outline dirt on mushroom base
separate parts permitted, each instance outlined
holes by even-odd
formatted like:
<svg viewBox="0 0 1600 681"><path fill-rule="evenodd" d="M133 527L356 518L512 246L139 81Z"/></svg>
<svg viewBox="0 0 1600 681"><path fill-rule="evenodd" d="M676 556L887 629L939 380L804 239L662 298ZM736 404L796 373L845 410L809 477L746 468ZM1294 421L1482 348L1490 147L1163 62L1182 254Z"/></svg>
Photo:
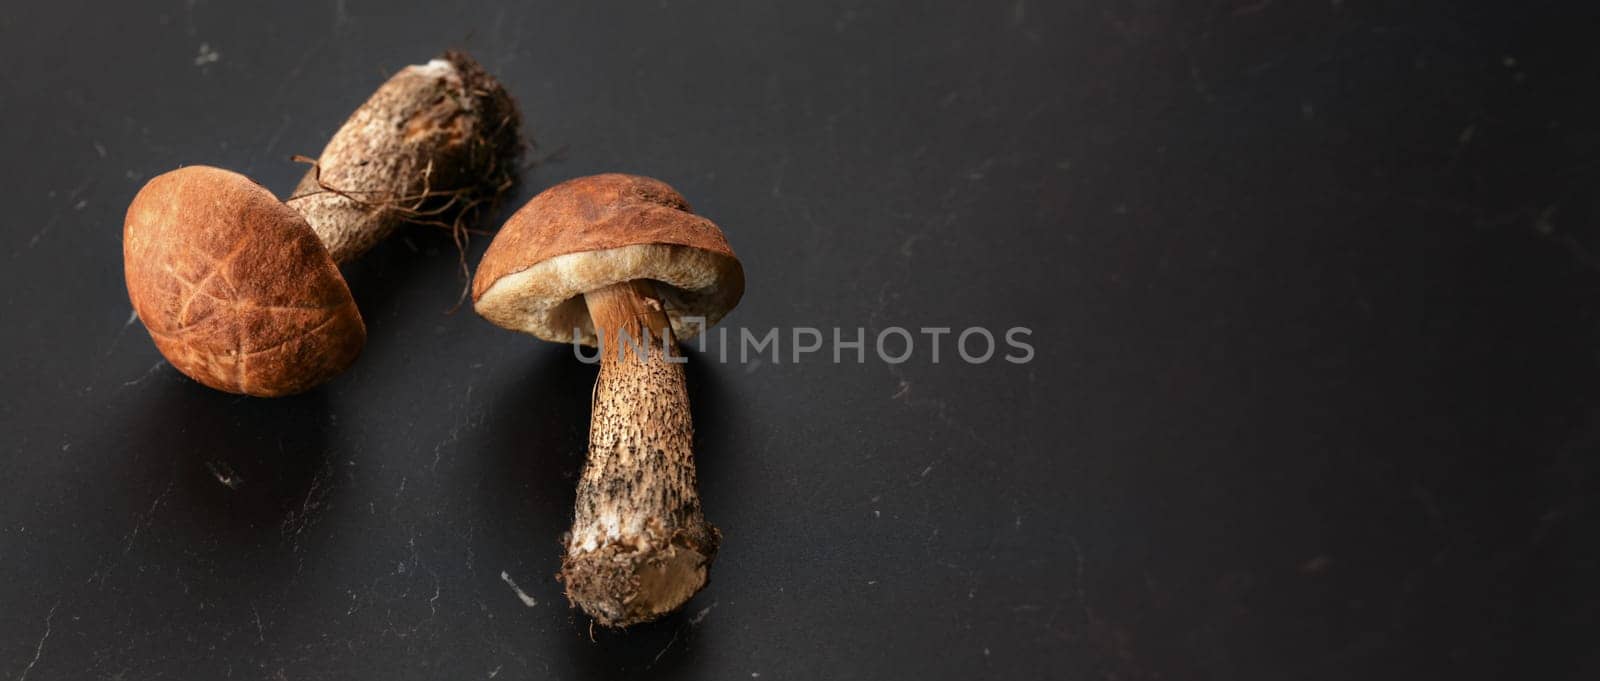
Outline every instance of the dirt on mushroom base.
<svg viewBox="0 0 1600 681"><path fill-rule="evenodd" d="M569 180L541 192L513 215L496 235L480 262L473 287L476 311L487 320L508 329L563 342L576 338L601 345L601 366L592 399L588 456L580 479L561 574L570 601L607 627L623 627L656 619L680 608L707 583L708 567L722 539L719 531L705 520L698 493L692 444L694 432L682 364L665 356L675 348L674 316L662 303L691 296L703 306L695 314L716 321L737 303L744 289L743 269L717 225L689 211L689 203L668 185L654 178L608 173ZM623 334L640 342L631 362L618 357Z"/></svg>
<svg viewBox="0 0 1600 681"><path fill-rule="evenodd" d="M514 99L474 59L458 51L450 51L425 65L408 67L389 80L350 117L316 160L299 154L294 160L312 165L287 203L305 215L338 262L346 262L406 223L444 228L451 234L464 279L471 279L465 255L471 234L484 232L469 227L515 185L525 144L520 131L520 113Z"/></svg>
<svg viewBox="0 0 1600 681"><path fill-rule="evenodd" d="M703 532L679 530L660 548L651 546L641 549L621 543L609 543L595 550L566 555L558 578L563 582L569 602L580 607L604 626L616 628L656 620L674 611L706 585L709 578L709 569L721 539L720 530L705 523Z"/></svg>

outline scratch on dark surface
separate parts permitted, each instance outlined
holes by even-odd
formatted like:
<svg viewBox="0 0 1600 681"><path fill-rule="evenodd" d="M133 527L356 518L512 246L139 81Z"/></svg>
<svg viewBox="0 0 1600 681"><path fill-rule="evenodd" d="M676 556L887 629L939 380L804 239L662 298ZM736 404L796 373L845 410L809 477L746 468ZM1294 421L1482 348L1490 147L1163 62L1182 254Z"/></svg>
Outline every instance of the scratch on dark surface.
<svg viewBox="0 0 1600 681"><path fill-rule="evenodd" d="M1076 567L1074 582L1075 593L1086 625L1092 620L1092 612L1089 605L1084 584L1085 568L1085 558L1081 546L1076 537L1068 536L1069 542L1074 552Z"/></svg>
<svg viewBox="0 0 1600 681"><path fill-rule="evenodd" d="M184 17L185 31L188 36L192 37L196 35L196 29L194 19L194 13L198 0L185 0L185 13Z"/></svg>
<svg viewBox="0 0 1600 681"><path fill-rule="evenodd" d="M52 215L43 227L31 237L27 245L28 250L34 248L46 234L52 231L59 220L59 215Z"/></svg>
<svg viewBox="0 0 1600 681"><path fill-rule="evenodd" d="M262 156L269 158L272 157L283 135L288 129L292 121L292 116L284 114L281 121L269 138L263 148ZM254 163L247 167L254 168Z"/></svg>
<svg viewBox="0 0 1600 681"><path fill-rule="evenodd" d="M1477 128L1476 124L1469 124L1462 129L1458 134L1456 144L1449 160L1446 166L1446 172L1452 172L1458 165L1465 152L1471 144L1477 132Z"/></svg>
<svg viewBox="0 0 1600 681"><path fill-rule="evenodd" d="M280 527L280 531L283 535L297 537L312 523L330 487L334 473L332 469L333 465L331 460L313 477L299 508L287 514Z"/></svg>
<svg viewBox="0 0 1600 681"><path fill-rule="evenodd" d="M106 359L112 356L129 328L139 319L136 310L130 309L129 315L125 321L114 335L105 352L102 356L102 360ZM97 378L99 375L102 363L97 363L94 374ZM132 382L135 384L144 377L142 377ZM146 373L147 376L154 369L150 369ZM130 383L126 383L123 385L130 385Z"/></svg>
<svg viewBox="0 0 1600 681"><path fill-rule="evenodd" d="M269 105L275 104L281 101L285 93L291 84L299 81L302 74L312 61L322 50L326 43L326 38L305 51L301 57L280 82L269 99L267 100ZM342 15L342 9L337 12ZM338 5L342 7L342 2Z"/></svg>
<svg viewBox="0 0 1600 681"><path fill-rule="evenodd" d="M80 211L87 207L88 203L86 199L81 199L82 195L94 185L96 178L91 175L74 187L66 192L66 201L71 203L72 210ZM25 249L31 250L59 224L60 211L50 216L42 228L31 237ZM56 195L53 190L49 195L53 199ZM18 251L13 256L20 256L22 252Z"/></svg>
<svg viewBox="0 0 1600 681"><path fill-rule="evenodd" d="M786 168L790 160L789 154L784 154L778 160L774 168L774 177L773 184L771 188L771 196L774 198L782 198L783 194L782 187Z"/></svg>
<svg viewBox="0 0 1600 681"><path fill-rule="evenodd" d="M677 641L682 631L681 627L674 631L673 635L662 649L656 654L647 668L652 667L670 650Z"/></svg>
<svg viewBox="0 0 1600 681"><path fill-rule="evenodd" d="M36 646L33 656L27 665L18 676L16 681L25 681L31 671L40 660L46 643L52 632L52 620L60 603L58 600L51 608L45 619L45 628L43 633Z"/></svg>
<svg viewBox="0 0 1600 681"><path fill-rule="evenodd" d="M1232 11L1232 15L1236 17L1246 16L1258 13L1268 8L1273 4L1274 0L1258 0L1253 3L1236 7Z"/></svg>
<svg viewBox="0 0 1600 681"><path fill-rule="evenodd" d="M916 243L928 237L926 233L913 233L907 237L899 249L902 256L909 261L914 255L913 249Z"/></svg>
<svg viewBox="0 0 1600 681"><path fill-rule="evenodd" d="M129 387L137 385L156 373L162 366L166 364L165 360L158 360L142 374L136 378L122 383L123 387Z"/></svg>
<svg viewBox="0 0 1600 681"><path fill-rule="evenodd" d="M175 486L178 468L174 465L174 475L166 487L152 502L148 510L135 524L126 541L124 551L125 555L129 553L143 530L152 524L156 513L169 496Z"/></svg>
<svg viewBox="0 0 1600 681"><path fill-rule="evenodd" d="M1539 212L1535 218L1533 225L1535 233L1544 238L1563 248L1580 264L1586 268L1593 270L1600 271L1600 259L1576 238L1566 232L1558 232L1553 220L1558 206L1551 205Z"/></svg>
<svg viewBox="0 0 1600 681"><path fill-rule="evenodd" d="M689 619L688 622L691 625L696 625L700 624L717 604L714 600L710 605L702 609Z"/></svg>
<svg viewBox="0 0 1600 681"><path fill-rule="evenodd" d="M1212 93L1207 82L1202 75L1197 65L1193 64L1192 57L1189 66L1189 72L1192 88L1206 103L1215 103L1215 98Z"/></svg>
<svg viewBox="0 0 1600 681"><path fill-rule="evenodd" d="M974 181L981 181L985 179L997 163L998 159L990 157L985 159L976 166L968 170L966 174L967 179Z"/></svg>
<svg viewBox="0 0 1600 681"><path fill-rule="evenodd" d="M714 600L710 605L700 610L694 615L688 619L686 623L675 630L673 635L665 645L654 657L651 662L646 668L650 668L660 661L665 654L672 649L684 632L700 624L717 604Z"/></svg>
<svg viewBox="0 0 1600 681"><path fill-rule="evenodd" d="M930 397L924 398L912 398L912 383L907 379L897 365L891 365L890 372L898 381L897 391L891 396L891 400L901 400L911 409L930 407L934 417L938 422L950 429L965 435L974 442L981 444L985 441L973 427L957 420L949 415L949 404L943 399Z"/></svg>
<svg viewBox="0 0 1600 681"><path fill-rule="evenodd" d="M481 415L475 417L471 408L474 385L469 381L466 387L463 399L460 405L460 413L456 417L445 438L435 445L433 449L434 458L430 466L430 472L436 472L441 461L444 450L458 444L464 431L469 431L481 422Z"/></svg>
<svg viewBox="0 0 1600 681"><path fill-rule="evenodd" d="M503 68L515 62L520 51L520 38L523 33L519 26L510 24L507 20L505 6L497 8L491 36L492 53L497 61L496 68ZM508 41L505 35L508 31L511 37Z"/></svg>
<svg viewBox="0 0 1600 681"><path fill-rule="evenodd" d="M1093 637L1097 632L1114 626L1095 615L1088 599L1085 584L1086 560L1081 546L1075 536L1067 536L1068 544L1073 549L1075 560L1075 570L1072 587L1081 617L1084 634ZM1066 598L1057 599L1049 617L1043 624L1044 629L1063 640L1070 640L1075 637L1071 631L1058 628L1057 624ZM1040 605L1029 603L1012 606L1012 612L1026 612L1042 610Z"/></svg>
<svg viewBox="0 0 1600 681"><path fill-rule="evenodd" d="M1328 568L1332 561L1328 556L1320 554L1301 563L1299 567L1300 572L1307 574L1318 574L1324 572Z"/></svg>
<svg viewBox="0 0 1600 681"><path fill-rule="evenodd" d="M894 288L912 279L914 265L913 257L917 243L939 233L940 228L958 223L958 213L951 211L942 215L933 228L908 234L898 249L902 258L901 267L904 273L897 279L886 278L879 288L874 305L868 309L868 324L873 327L882 327L891 310L891 306L901 297ZM963 434L976 443L983 445L984 441L972 426L961 422L952 416L949 405L945 400L935 397L914 397L913 382L901 364L887 364L887 370L897 386L889 399L902 401L909 409L930 409L935 419L944 426ZM978 166L985 171L997 161L991 157Z"/></svg>

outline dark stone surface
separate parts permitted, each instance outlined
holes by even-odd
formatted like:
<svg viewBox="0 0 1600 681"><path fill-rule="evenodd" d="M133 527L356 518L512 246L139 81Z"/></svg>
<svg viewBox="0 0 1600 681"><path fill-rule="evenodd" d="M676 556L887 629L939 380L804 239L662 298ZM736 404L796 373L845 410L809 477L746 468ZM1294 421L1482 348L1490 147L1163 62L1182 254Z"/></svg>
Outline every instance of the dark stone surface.
<svg viewBox="0 0 1600 681"><path fill-rule="evenodd" d="M0 240L0 679L1033 678L1114 679L1597 678L1600 234L1594 229L1600 136L1591 17L1550 4L1479 10L1436 1L1380 11L1363 2L903 3L417 3L13 3L0 14L0 145L9 211ZM727 534L711 586L679 617L624 633L589 632L552 580L583 450L592 367L451 307L463 284L448 240L414 228L346 270L372 333L362 360L336 382L306 396L265 402L213 393L174 373L130 318L119 267L122 210L148 177L186 163L220 164L286 193L303 170L287 156L312 152L387 73L455 45L473 52L518 95L548 162L529 172L511 207L559 179L614 169L663 177L724 227L749 272L749 291L730 327L1030 326L1038 355L1029 365L936 363L690 363L706 512Z"/></svg>

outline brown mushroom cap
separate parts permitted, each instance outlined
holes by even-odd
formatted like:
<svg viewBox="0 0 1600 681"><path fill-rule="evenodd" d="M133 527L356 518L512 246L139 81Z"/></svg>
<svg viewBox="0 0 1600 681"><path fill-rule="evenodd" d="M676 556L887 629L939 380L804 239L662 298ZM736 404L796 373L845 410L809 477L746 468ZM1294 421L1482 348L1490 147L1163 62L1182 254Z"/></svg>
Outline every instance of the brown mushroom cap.
<svg viewBox="0 0 1600 681"><path fill-rule="evenodd" d="M675 335L684 340L715 324L740 301L744 284L742 267L716 224L693 213L687 201L667 184L650 178L623 174L602 174L569 180L543 191L515 213L499 231L479 265L472 289L476 312L497 325L558 342L577 342L595 346L594 328L582 295L609 285L637 279L655 280Z"/></svg>
<svg viewBox="0 0 1600 681"><path fill-rule="evenodd" d="M129 206L124 231L125 279L131 303L160 351L177 370L214 389L258 396L276 396L305 391L329 379L353 362L365 342L365 328L349 291L325 247L303 218L264 188L236 173L204 166L191 166L156 176L144 186Z"/></svg>

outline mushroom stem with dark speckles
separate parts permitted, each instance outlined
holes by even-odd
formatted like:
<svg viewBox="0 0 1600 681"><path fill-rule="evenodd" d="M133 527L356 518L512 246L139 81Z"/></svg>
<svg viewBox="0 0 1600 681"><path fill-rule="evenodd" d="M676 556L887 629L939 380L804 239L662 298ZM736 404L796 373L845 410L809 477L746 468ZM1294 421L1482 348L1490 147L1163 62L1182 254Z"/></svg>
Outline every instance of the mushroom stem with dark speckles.
<svg viewBox="0 0 1600 681"><path fill-rule="evenodd" d="M705 585L721 533L703 518L692 449L694 431L676 339L697 333L717 321L737 303L743 291L743 270L716 225L692 213L686 201L668 186L650 178L613 174L570 180L535 197L504 225L481 262L474 284L475 310L496 324L553 341L600 345L600 369L593 395L588 458L578 485L574 523L567 537L561 577L570 600L604 626L619 627L650 621L676 610Z"/></svg>
<svg viewBox="0 0 1600 681"><path fill-rule="evenodd" d="M603 623L621 625L652 619L677 609L706 583L708 566L720 542L720 532L703 518L692 449L693 429L682 364L667 360L677 354L671 327L662 309L652 281L633 280L586 293L584 299L600 340L600 369L593 396L588 459L578 485L574 520L561 573L570 597Z"/></svg>

